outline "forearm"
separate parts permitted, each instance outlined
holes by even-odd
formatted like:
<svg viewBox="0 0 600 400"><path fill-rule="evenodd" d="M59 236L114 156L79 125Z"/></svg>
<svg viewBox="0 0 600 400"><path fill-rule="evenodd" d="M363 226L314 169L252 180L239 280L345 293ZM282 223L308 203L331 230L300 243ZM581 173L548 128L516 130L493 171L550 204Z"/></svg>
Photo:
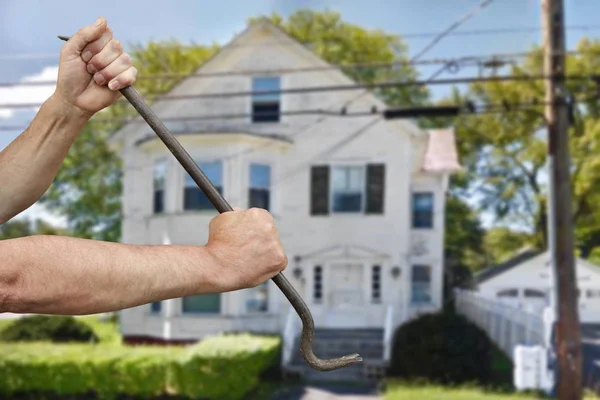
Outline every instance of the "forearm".
<svg viewBox="0 0 600 400"><path fill-rule="evenodd" d="M0 241L0 312L78 315L114 311L162 300L195 294L213 292L219 286L214 282L219 270L217 263L205 246L139 246L56 236L32 236L23 238Z"/></svg>
<svg viewBox="0 0 600 400"><path fill-rule="evenodd" d="M26 130L5 148L0 154L0 224L5 222L29 207L37 201L50 186L73 142L89 118L76 108L65 105L57 96L53 94L42 106L39 112Z"/></svg>

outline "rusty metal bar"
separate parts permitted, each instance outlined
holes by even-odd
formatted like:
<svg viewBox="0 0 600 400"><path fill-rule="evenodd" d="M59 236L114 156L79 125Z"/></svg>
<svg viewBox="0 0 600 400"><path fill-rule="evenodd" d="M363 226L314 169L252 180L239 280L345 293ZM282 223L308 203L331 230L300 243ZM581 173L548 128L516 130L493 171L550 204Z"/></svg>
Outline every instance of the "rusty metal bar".
<svg viewBox="0 0 600 400"><path fill-rule="evenodd" d="M145 102L142 97L132 85L119 90L144 119L201 189L220 213L234 210L217 190L210 180L197 165L189 154L153 111ZM312 343L314 336L314 321L308 307L299 294L283 274L280 273L271 278L283 293L298 314L303 324L301 336L300 351L305 361L314 369L320 371L330 371L361 363L363 358L358 354L352 354L338 358L325 360L317 358L312 349ZM70 37L58 36L60 40L68 41Z"/></svg>

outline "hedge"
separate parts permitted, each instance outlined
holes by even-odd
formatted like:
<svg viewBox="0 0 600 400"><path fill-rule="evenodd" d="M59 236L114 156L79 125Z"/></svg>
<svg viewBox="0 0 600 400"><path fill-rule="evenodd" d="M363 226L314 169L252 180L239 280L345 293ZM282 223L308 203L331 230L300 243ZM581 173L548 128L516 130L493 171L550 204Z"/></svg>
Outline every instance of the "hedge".
<svg viewBox="0 0 600 400"><path fill-rule="evenodd" d="M120 346L97 344L58 344L40 343L0 345L0 398L25 394L48 393L61 396L76 396L94 393L94 397L102 399L112 399L119 397L151 398L163 395L174 395L192 398L234 400L241 399L257 386L260 374L273 363L278 361L280 339L247 335L233 336L219 336L205 339L198 344L186 347L134 346Z"/></svg>

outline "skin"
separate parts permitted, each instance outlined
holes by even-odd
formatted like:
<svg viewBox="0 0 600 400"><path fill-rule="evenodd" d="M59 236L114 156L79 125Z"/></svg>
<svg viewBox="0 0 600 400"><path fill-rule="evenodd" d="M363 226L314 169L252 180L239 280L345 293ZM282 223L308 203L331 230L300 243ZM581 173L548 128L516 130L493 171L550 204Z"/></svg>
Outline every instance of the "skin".
<svg viewBox="0 0 600 400"><path fill-rule="evenodd" d="M132 245L66 237L37 235L0 241L0 312L78 315L114 311L162 300L204 293L219 293L253 287L273 277L287 266L287 260L271 214L261 209L242 210L234 207L234 211L217 215L209 224L209 241L204 245L193 246L175 245ZM0 153L0 224L6 222L35 203L49 187L72 144L87 121L96 113L116 101L121 95L118 89L135 83L137 72L119 41L115 39L105 19L101 18L94 23L79 30L61 49L57 87L53 94L43 105L29 127Z"/></svg>

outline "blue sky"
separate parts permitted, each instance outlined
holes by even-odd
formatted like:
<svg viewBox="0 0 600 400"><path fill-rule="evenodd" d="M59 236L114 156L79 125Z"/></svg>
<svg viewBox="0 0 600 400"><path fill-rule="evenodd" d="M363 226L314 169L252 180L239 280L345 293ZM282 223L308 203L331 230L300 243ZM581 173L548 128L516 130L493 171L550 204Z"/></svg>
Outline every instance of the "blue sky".
<svg viewBox="0 0 600 400"><path fill-rule="evenodd" d="M435 33L445 30L448 26L478 5L481 0L361 0L221 0L217 1L173 0L166 2L143 0L118 1L114 0L93 1L87 0L0 0L0 67L1 81L42 80L54 77L61 43L55 35L70 35L80 27L92 22L99 16L106 17L116 36L125 43L143 43L149 40L161 40L176 39L184 43L224 43L243 30L249 17L277 12L285 16L301 8L338 11L346 21L371 29L379 29L395 34ZM526 33L446 37L422 58L455 57L526 51L541 40L541 31ZM457 32L471 30L537 27L541 25L540 0L496 0L459 28ZM565 0L567 26L596 26L595 30L568 30L567 35L568 48L573 48L582 35L600 38L600 3L596 0ZM11 112L9 117L0 109L0 126L15 125L26 125L35 114L30 111ZM406 38L411 56L420 51L432 38ZM27 92L4 91L0 90L0 104L28 96ZM0 131L0 149L4 148L20 131ZM467 68L454 75L445 72L441 77L477 75L477 69ZM435 86L431 88L436 97L443 96L450 87ZM437 67L420 67L423 78L432 73Z"/></svg>

